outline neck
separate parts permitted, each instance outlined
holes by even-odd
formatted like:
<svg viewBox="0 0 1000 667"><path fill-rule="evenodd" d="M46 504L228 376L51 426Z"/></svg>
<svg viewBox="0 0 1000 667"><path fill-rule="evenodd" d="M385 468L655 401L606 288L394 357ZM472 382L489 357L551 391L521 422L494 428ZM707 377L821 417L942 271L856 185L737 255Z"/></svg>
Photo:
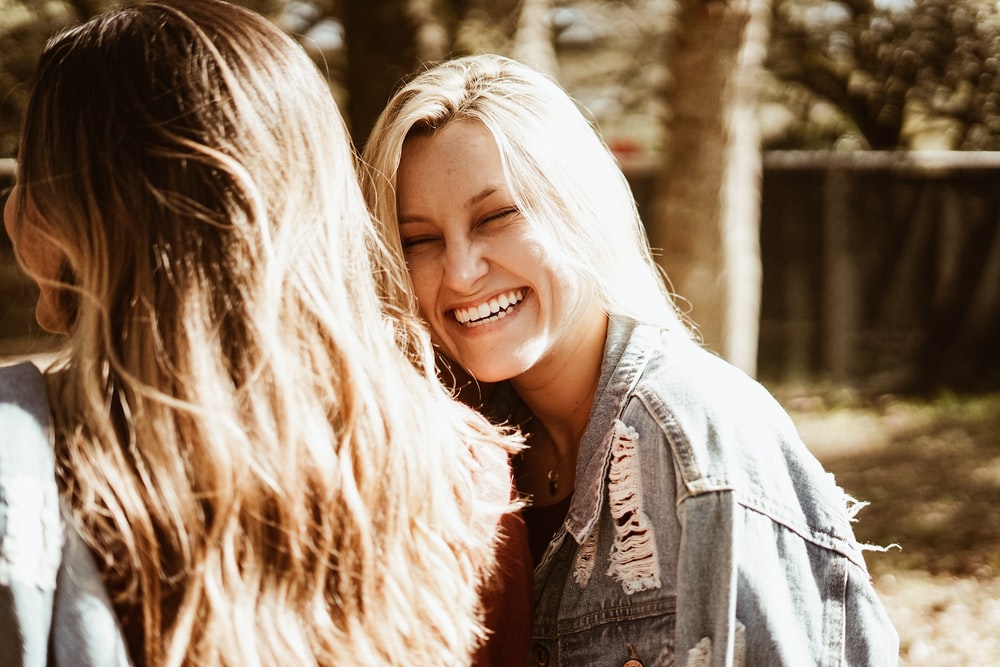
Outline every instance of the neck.
<svg viewBox="0 0 1000 667"><path fill-rule="evenodd" d="M550 471L556 470L560 478L561 496L572 486L579 444L587 424L600 376L608 319L603 311L597 310L584 319L585 324L578 329L572 341L568 341L547 359L527 372L511 380L511 384L530 413L531 421L527 426L530 449L524 458L524 465L537 478L547 478Z"/></svg>

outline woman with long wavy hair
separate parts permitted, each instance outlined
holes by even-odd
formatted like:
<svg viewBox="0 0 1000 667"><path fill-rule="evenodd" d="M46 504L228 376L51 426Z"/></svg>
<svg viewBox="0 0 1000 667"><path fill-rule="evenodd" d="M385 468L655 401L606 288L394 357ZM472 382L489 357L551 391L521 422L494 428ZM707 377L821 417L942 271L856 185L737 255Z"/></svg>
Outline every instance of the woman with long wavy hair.
<svg viewBox="0 0 1000 667"><path fill-rule="evenodd" d="M587 665L710 665L714 667L896 664L899 638L874 589L850 522L859 505L845 495L806 448L779 403L761 386L696 343L654 262L628 183L607 146L570 96L553 80L511 59L485 54L443 62L416 75L392 96L365 145L365 191L389 246L407 261L410 293L393 297L425 317L444 366L470 378L467 394L495 418L520 425L528 446L514 458L517 488L532 503L523 513L535 572L531 655L547 667Z"/></svg>
<svg viewBox="0 0 1000 667"><path fill-rule="evenodd" d="M413 315L389 309L376 294L404 276L378 241L357 184L353 152L327 85L302 49L260 15L214 0L165 0L110 11L51 40L40 60L22 135L18 179L3 216L21 263L41 288L35 317L46 330L67 334L58 359L42 378L22 364L0 374L0 654L3 664L294 665L467 665L485 633L480 595L494 569L498 519L511 508L507 457L519 444L450 397L436 378L427 334ZM17 493L31 486L33 503Z"/></svg>

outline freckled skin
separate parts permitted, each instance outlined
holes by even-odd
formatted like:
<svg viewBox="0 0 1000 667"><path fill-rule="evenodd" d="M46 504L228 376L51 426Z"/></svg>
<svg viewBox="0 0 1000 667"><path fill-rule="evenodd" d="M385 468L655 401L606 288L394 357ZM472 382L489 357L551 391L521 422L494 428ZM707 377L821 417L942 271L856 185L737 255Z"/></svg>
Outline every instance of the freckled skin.
<svg viewBox="0 0 1000 667"><path fill-rule="evenodd" d="M420 310L444 352L482 382L539 377L557 378L578 352L572 342L581 339L581 330L604 326L605 316L569 269L564 251L547 232L520 212L508 188L497 144L487 129L477 121L461 120L449 123L431 135L411 137L404 145L397 177L399 229ZM455 310L473 308L519 289L525 297L498 320L472 327L464 326L455 318Z"/></svg>

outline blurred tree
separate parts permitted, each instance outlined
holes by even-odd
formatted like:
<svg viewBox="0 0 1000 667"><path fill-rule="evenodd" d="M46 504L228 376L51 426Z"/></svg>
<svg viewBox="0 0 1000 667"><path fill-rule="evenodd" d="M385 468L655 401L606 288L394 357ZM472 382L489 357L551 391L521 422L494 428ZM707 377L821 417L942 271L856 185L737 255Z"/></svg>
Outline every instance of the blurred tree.
<svg viewBox="0 0 1000 667"><path fill-rule="evenodd" d="M648 223L651 245L662 250L661 262L678 294L692 306L689 315L699 329L706 345L752 375L756 369L761 274L758 241L760 199L761 158L756 121L755 88L767 45L768 0L680 0L669 57L674 83L668 92L669 115L666 125L666 148Z"/></svg>
<svg viewBox="0 0 1000 667"><path fill-rule="evenodd" d="M15 156L20 128L29 92L29 82L33 74L37 57L49 36L60 28L84 18L75 7L63 3L38 0L0 0L0 91L0 157Z"/></svg>
<svg viewBox="0 0 1000 667"><path fill-rule="evenodd" d="M436 3L431 0L382 0L376 3L365 0L345 0L343 4L343 17L346 35L348 64L345 81L348 92L346 111L347 120L356 143L361 146L393 89L422 63L441 59L449 55L452 39L448 24L441 17L442 2Z"/></svg>
<svg viewBox="0 0 1000 667"><path fill-rule="evenodd" d="M874 149L917 148L1000 150L1000 9L995 1L981 0L775 0L775 18L767 68L786 85L774 88L776 98L796 112L805 125L780 134L774 145L825 143L853 134L857 147ZM830 113L824 114L821 100L833 105L849 122L847 129L834 118L832 136L822 128L824 115L829 129Z"/></svg>
<svg viewBox="0 0 1000 667"><path fill-rule="evenodd" d="M773 0L774 16L767 66L770 73L762 115L765 148L947 148L1000 150L1000 9L994 0ZM670 75L655 61L662 17L679 3L674 0L632 0L616 3L588 0L236 0L271 17L304 42L326 69L357 137L364 137L371 118L399 80L424 62L448 55L485 51L523 55L514 37L522 41L533 31L517 25L534 15L535 35L548 33L554 36L560 80L593 113L613 141L620 137L646 148L658 149L656 91ZM112 0L0 0L0 156L12 156L33 63L45 39L61 26L86 18L110 5ZM351 45L330 45L319 38L338 32L337 39Z"/></svg>
<svg viewBox="0 0 1000 667"><path fill-rule="evenodd" d="M361 146L391 93L406 77L429 63L468 53L487 51L509 52L513 44L527 45L532 55L540 54L545 60L543 67L552 70L555 61L548 29L548 0L498 0L385 0L373 3L368 0L343 0L343 17L347 40L347 97L346 114L356 143Z"/></svg>
<svg viewBox="0 0 1000 667"><path fill-rule="evenodd" d="M552 8L550 0L522 0L512 54L514 58L557 79L559 70L550 17Z"/></svg>

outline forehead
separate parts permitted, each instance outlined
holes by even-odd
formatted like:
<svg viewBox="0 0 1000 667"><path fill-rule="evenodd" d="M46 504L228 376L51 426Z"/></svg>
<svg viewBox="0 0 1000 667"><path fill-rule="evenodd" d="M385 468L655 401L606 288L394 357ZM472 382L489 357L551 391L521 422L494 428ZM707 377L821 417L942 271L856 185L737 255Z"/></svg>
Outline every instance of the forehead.
<svg viewBox="0 0 1000 667"><path fill-rule="evenodd" d="M469 119L453 120L435 131L412 135L405 140L402 148L400 170L404 170L407 163L436 161L439 167L454 165L459 166L479 157L478 161L499 160L500 156L496 141L485 125L478 121Z"/></svg>
<svg viewBox="0 0 1000 667"><path fill-rule="evenodd" d="M486 188L505 189L506 179L499 150L493 136L482 123L470 119L451 122L433 133L411 136L404 144L397 176L397 196L401 207L413 204L423 204L444 198L460 204L469 196Z"/></svg>

